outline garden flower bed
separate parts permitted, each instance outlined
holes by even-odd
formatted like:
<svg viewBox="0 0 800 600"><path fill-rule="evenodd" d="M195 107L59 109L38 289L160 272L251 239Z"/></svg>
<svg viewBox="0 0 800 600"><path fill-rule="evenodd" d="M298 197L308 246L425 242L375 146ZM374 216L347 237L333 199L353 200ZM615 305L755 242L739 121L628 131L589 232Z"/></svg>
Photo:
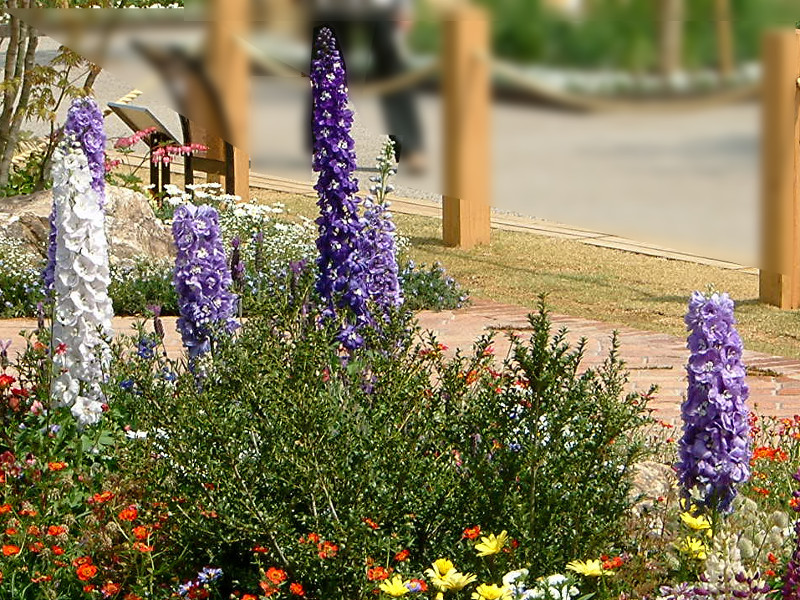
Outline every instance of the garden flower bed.
<svg viewBox="0 0 800 600"><path fill-rule="evenodd" d="M448 358L440 341L420 331L413 314L414 282L398 263L398 241L388 208L392 145L384 147L370 197L358 199L343 66L330 32L322 30L312 75L320 216L315 223L277 220L282 208L235 205L206 186L172 191L157 207L171 223L178 254L170 277L155 268L156 289L177 314L185 355L167 356L162 308L151 305L132 336L111 336L113 285L104 234L102 156L96 106L90 98L75 102L55 155L51 258L44 275L38 327L22 350L0 345L0 599L79 598L163 599L176 597L230 599L297 598L358 600L407 596L440 600L582 599L795 598L799 592L794 512L799 510L800 419L764 419L751 413L732 301L726 294L693 294L687 315L689 385L677 455L671 426L655 419L647 406L657 390L627 394L616 338L606 362L594 369L582 368L584 344L568 345L565 330L553 331L544 298L530 320L529 336L513 335L506 360L496 358L491 336ZM633 483L647 466L671 465L651 490ZM459 291L440 271L424 273L448 299L460 302ZM317 232L314 246L307 244L309 228Z"/></svg>

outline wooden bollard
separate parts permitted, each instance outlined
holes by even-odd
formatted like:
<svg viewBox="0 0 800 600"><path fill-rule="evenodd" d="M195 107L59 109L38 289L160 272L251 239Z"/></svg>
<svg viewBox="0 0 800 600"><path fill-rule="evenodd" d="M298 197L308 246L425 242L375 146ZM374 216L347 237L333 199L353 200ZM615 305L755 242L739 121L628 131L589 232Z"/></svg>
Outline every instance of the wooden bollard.
<svg viewBox="0 0 800 600"><path fill-rule="evenodd" d="M226 156L220 139L208 139L206 143L209 147L208 157L220 160L232 160L232 173L234 181L234 193L247 202L249 195L249 161L250 95L250 62L246 51L237 40L237 36L245 36L249 32L250 16L249 0L212 0L209 4L208 68L220 98L231 139L227 140L234 146L232 156Z"/></svg>
<svg viewBox="0 0 800 600"><path fill-rule="evenodd" d="M444 179L443 212L443 240L445 245L466 248L490 242L491 170L490 101L489 20L485 11L473 6L461 6L451 10L444 21L443 69Z"/></svg>
<svg viewBox="0 0 800 600"><path fill-rule="evenodd" d="M764 66L762 175L762 261L759 279L759 295L761 301L785 309L800 309L800 90L797 85L800 74L800 30L768 32L765 37L763 62Z"/></svg>

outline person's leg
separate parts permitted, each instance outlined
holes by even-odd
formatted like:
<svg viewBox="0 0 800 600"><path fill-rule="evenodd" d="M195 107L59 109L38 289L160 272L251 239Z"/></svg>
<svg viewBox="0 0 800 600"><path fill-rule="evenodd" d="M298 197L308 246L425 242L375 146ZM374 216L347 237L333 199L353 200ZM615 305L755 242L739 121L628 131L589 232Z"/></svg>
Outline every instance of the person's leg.
<svg viewBox="0 0 800 600"><path fill-rule="evenodd" d="M405 89L381 96L381 101L390 136L395 140L398 147L395 155L407 157L418 155L423 151L423 142L419 119L412 91ZM374 61L374 70L377 80L388 79L403 73L405 69L395 36L396 25L393 19L388 17L374 20L371 24L371 44Z"/></svg>

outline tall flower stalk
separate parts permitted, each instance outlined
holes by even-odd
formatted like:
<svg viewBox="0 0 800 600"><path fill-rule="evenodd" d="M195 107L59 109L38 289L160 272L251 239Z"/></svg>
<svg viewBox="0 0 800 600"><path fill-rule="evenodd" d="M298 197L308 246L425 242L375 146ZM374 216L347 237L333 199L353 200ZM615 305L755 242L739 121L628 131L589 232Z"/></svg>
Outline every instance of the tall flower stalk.
<svg viewBox="0 0 800 600"><path fill-rule="evenodd" d="M316 221L319 233L317 247L319 251L316 289L325 305L323 313L326 318L342 317L345 323L338 338L345 347L352 350L364 344L358 330L371 322L367 301L366 277L368 268L360 234L365 225L358 215L357 181L354 175L356 164L353 140L350 133L354 115L348 105L345 68L332 31L324 27L317 37L311 75L313 103L312 128L314 142L313 169L319 174L315 188L319 198L320 216Z"/></svg>
<svg viewBox="0 0 800 600"><path fill-rule="evenodd" d="M389 178L395 174L394 165L394 142L388 137L382 148L381 154L377 159L378 175L370 178L374 184L370 189L371 195L363 201L365 226L363 232L364 246L367 256L366 288L372 303L385 314L391 308L399 306L403 303L403 295L399 280L399 272L395 239L395 226L389 211L390 204L386 196L394 189L389 183Z"/></svg>
<svg viewBox="0 0 800 600"><path fill-rule="evenodd" d="M749 411L746 402L749 393L742 359L743 343L735 327L733 302L727 294L713 294L709 297L696 291L691 298L685 322L690 333L687 344L691 354L687 365L688 381L687 397L682 406L683 434L679 448L679 461L677 465L680 482L686 494L695 493L706 507L715 511L730 512L732 503L737 493L736 487L749 479L751 454L748 419Z"/></svg>
<svg viewBox="0 0 800 600"><path fill-rule="evenodd" d="M105 400L102 387L110 360L108 341L111 335L112 303L107 291L110 280L107 241L104 228L104 215L100 202L101 197L94 186L91 166L78 139L68 134L54 152L53 185L56 243L53 277L54 309L52 342L54 370L51 391L54 404L68 406L81 427L100 421Z"/></svg>
<svg viewBox="0 0 800 600"><path fill-rule="evenodd" d="M91 179L91 187L97 195L99 205L102 210L105 204L105 148L106 138L102 113L96 102L90 97L83 97L74 99L69 109L62 134L67 138L77 140L86 158ZM57 232L56 227L57 218L54 198L50 219L50 231L48 239L47 264L43 273L43 279L45 293L49 294L53 292Z"/></svg>
<svg viewBox="0 0 800 600"><path fill-rule="evenodd" d="M800 518L798 518L795 524L795 548L791 558L787 565L781 596L783 600L797 600L800 596ZM790 504L792 508L796 513L800 513L800 490L795 490ZM800 482L800 469L793 476L795 481Z"/></svg>
<svg viewBox="0 0 800 600"><path fill-rule="evenodd" d="M176 208L172 229L177 250L174 283L178 295L180 316L176 323L184 344L192 361L210 350L218 335L232 332L239 326L235 316L237 309L237 296L230 292L232 278L227 262L219 227L218 211L207 205L198 206L187 204Z"/></svg>

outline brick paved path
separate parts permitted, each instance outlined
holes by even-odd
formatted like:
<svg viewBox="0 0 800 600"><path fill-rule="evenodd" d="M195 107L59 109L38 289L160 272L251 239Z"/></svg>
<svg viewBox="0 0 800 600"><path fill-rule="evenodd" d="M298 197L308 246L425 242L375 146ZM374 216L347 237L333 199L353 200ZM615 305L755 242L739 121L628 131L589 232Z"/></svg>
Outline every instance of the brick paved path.
<svg viewBox="0 0 800 600"><path fill-rule="evenodd" d="M679 419L680 407L686 386L684 366L688 357L684 339L664 334L646 332L625 327L614 327L602 322L561 315L551 314L554 328L568 327L570 341L574 342L583 337L587 339L584 367L599 365L608 354L612 332L617 329L621 343L620 354L630 371L629 390L641 391L648 389L651 384L659 385L659 390L652 404L660 418L674 423ZM479 336L495 332L495 351L499 358L505 357L509 346L507 332L515 331L524 337L528 326L527 315L532 309L476 299L471 306L456 311L422 312L419 316L420 324L426 329L434 331L440 341L448 346L450 354L457 348L467 349ZM751 406L757 406L761 413L780 416L800 415L800 361L746 350L744 358L748 367L772 371L778 375L750 375L748 381L751 391ZM0 339L13 339L11 355L25 343L18 333L21 329L35 329L36 321L21 319L0 321ZM181 351L180 337L175 330L175 318L165 318L166 344L169 354L176 357ZM114 328L117 333L132 333L133 318L115 318Z"/></svg>

